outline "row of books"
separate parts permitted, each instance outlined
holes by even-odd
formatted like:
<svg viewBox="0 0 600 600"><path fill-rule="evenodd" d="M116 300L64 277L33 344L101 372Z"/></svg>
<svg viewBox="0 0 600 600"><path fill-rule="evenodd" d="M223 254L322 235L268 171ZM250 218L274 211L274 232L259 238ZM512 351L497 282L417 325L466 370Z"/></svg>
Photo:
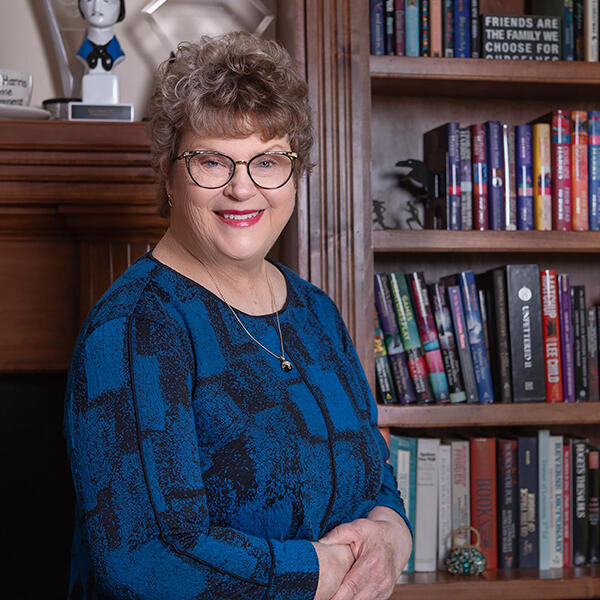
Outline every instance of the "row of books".
<svg viewBox="0 0 600 600"><path fill-rule="evenodd" d="M450 122L424 133L424 160L428 173L428 203L425 214L425 227L433 229L468 230L587 230L600 231L600 111L567 111L559 109L538 118L528 124L513 126L493 120L460 128L459 122Z"/></svg>
<svg viewBox="0 0 600 600"><path fill-rule="evenodd" d="M445 569L444 562L452 543L452 534L459 527L471 525L478 530L488 569L537 568L541 570L600 563L600 532L599 515L600 483L599 450L584 439L553 435L547 430L539 430L536 435L511 438L473 437L469 440L390 436L390 461L414 531L413 553L406 568L407 572L423 572ZM472 541L464 536L456 540L460 546Z"/></svg>
<svg viewBox="0 0 600 600"><path fill-rule="evenodd" d="M600 400L599 362L599 340L600 306L586 306L585 285L571 285L569 275L531 265L518 264L499 267L476 275L471 270L448 276L428 285L422 272L376 273L375 278L375 364L378 401L383 404L478 403L507 402L567 402Z"/></svg>
<svg viewBox="0 0 600 600"><path fill-rule="evenodd" d="M530 14L522 15L500 15L480 14L480 0L369 0L371 55L381 55L543 60L577 60L598 61L598 33L599 21L598 4L596 0L532 0Z"/></svg>

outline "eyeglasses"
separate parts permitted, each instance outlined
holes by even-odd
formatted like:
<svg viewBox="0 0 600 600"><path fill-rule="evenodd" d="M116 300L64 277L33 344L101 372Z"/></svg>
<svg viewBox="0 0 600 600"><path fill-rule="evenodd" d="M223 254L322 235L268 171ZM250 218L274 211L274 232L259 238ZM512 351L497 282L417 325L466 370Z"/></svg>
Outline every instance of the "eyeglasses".
<svg viewBox="0 0 600 600"><path fill-rule="evenodd" d="M292 175L298 154L294 152L278 151L265 152L257 155L246 161L235 161L227 155L216 151L206 150L184 151L176 160L184 159L189 176L195 184L203 188L216 189L227 185L234 176L237 165L246 165L248 174L252 182L257 186L264 189L276 189L285 185Z"/></svg>

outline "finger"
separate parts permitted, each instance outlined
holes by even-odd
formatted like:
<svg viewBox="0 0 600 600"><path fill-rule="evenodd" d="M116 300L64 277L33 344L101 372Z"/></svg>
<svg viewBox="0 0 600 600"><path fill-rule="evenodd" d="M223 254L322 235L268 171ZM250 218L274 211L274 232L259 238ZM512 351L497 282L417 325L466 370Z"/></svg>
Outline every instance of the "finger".
<svg viewBox="0 0 600 600"><path fill-rule="evenodd" d="M318 540L320 543L329 544L350 544L360 538L360 528L353 522L345 523L338 526L333 529L324 536Z"/></svg>
<svg viewBox="0 0 600 600"><path fill-rule="evenodd" d="M378 551L368 551L357 559L346 575L340 587L331 600L372 600L382 598L388 598L395 584L389 566Z"/></svg>

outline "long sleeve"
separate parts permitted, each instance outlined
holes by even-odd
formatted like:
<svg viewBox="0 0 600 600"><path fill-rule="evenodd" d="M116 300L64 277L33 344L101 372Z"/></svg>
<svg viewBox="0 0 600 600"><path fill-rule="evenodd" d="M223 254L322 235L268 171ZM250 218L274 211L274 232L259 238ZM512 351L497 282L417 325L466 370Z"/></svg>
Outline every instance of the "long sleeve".
<svg viewBox="0 0 600 600"><path fill-rule="evenodd" d="M116 318L99 325L80 342L73 359L65 413L65 430L76 494L82 542L88 553L95 586L110 597L145 599L233 599L312 600L318 581L319 563L311 542L304 540L281 541L248 535L241 531L212 525L202 475L208 459L200 454L192 398L194 382L194 355L185 329L174 322L149 320L135 315Z"/></svg>

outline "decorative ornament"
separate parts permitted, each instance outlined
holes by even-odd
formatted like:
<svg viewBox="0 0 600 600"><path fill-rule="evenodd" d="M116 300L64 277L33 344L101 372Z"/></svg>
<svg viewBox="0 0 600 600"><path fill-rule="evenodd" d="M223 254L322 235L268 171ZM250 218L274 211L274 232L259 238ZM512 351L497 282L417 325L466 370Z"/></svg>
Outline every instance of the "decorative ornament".
<svg viewBox="0 0 600 600"><path fill-rule="evenodd" d="M452 574L475 575L483 573L487 566L487 561L480 547L480 535L476 528L469 526L463 526L456 529L453 533L452 547L446 559L446 564L448 568L448 572ZM458 545L457 540L457 536L462 533L468 533L470 538L470 532L474 533L476 537L476 544L470 544Z"/></svg>

